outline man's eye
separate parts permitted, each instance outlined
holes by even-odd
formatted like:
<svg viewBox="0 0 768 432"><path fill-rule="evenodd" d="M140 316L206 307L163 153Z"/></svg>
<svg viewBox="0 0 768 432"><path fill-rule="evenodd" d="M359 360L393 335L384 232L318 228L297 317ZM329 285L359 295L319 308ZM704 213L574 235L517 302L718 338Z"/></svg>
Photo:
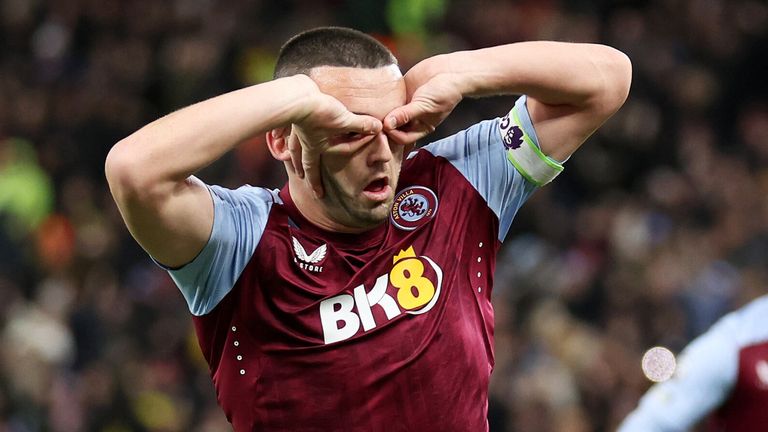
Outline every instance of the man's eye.
<svg viewBox="0 0 768 432"><path fill-rule="evenodd" d="M362 142L363 138L365 138L364 134L352 132L344 133L335 136L331 139L331 143L336 145L341 144L353 144L357 145L358 143Z"/></svg>

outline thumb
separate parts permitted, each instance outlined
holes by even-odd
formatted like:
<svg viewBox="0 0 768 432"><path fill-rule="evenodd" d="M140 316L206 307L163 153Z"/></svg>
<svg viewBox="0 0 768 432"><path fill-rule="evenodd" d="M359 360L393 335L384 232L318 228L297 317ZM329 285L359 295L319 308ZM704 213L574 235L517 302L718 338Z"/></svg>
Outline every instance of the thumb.
<svg viewBox="0 0 768 432"><path fill-rule="evenodd" d="M392 110L385 118L385 130L393 130L406 124L419 117L425 111L418 102L412 102Z"/></svg>

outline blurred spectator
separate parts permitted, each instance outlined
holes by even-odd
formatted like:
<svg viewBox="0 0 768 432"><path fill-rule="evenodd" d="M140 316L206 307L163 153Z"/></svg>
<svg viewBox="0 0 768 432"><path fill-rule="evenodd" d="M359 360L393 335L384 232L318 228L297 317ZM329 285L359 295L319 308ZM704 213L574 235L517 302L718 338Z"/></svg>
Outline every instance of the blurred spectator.
<svg viewBox="0 0 768 432"><path fill-rule="evenodd" d="M768 4L759 0L606 1L516 0L325 0L315 1L175 0L166 2L103 0L60 2L6 0L0 3L0 146L0 347L0 431L229 431L193 339L184 302L167 277L131 242L107 193L102 162L112 144L154 118L207 97L269 78L279 43L300 30L319 25L347 25L374 34L394 50L407 69L411 61L434 53L532 39L599 41L628 52L634 63L634 85L626 106L573 157L558 182L540 191L523 207L504 246L496 280L496 367L491 388L491 431L613 431L649 386L639 368L641 352L660 344L677 351L724 313L763 293L768 280L768 112ZM256 137L201 174L207 181L231 186L243 183L281 186L284 178ZM502 115L509 100L465 100L434 136L443 136L477 120Z"/></svg>
<svg viewBox="0 0 768 432"><path fill-rule="evenodd" d="M38 164L35 150L30 143L20 139L7 139L0 143L0 217L4 223L3 229L10 237L20 240L37 228L51 210L53 205L53 192L51 182L47 174Z"/></svg>

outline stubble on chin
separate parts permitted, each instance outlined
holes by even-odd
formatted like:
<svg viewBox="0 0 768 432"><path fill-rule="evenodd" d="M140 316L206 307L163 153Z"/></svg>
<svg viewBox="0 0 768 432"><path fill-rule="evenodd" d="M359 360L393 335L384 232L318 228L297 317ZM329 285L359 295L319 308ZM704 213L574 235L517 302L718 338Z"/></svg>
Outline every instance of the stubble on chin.
<svg viewBox="0 0 768 432"><path fill-rule="evenodd" d="M326 208L328 213L335 221L351 227L366 229L371 229L385 222L389 214L389 208L391 207L393 198L378 204L372 208L366 208L365 203L360 199L347 195L339 184L324 168L322 172L325 190L325 194L321 200Z"/></svg>

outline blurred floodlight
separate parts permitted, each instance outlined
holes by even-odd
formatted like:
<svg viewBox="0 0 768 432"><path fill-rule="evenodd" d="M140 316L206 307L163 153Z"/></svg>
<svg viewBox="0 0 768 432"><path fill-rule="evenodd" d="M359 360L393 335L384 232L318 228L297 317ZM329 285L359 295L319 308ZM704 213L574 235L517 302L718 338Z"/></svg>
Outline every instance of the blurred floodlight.
<svg viewBox="0 0 768 432"><path fill-rule="evenodd" d="M669 349L662 347L653 347L644 353L642 360L642 368L643 372L648 379L654 382L662 382L668 380L674 374L676 367L676 360L674 355Z"/></svg>

